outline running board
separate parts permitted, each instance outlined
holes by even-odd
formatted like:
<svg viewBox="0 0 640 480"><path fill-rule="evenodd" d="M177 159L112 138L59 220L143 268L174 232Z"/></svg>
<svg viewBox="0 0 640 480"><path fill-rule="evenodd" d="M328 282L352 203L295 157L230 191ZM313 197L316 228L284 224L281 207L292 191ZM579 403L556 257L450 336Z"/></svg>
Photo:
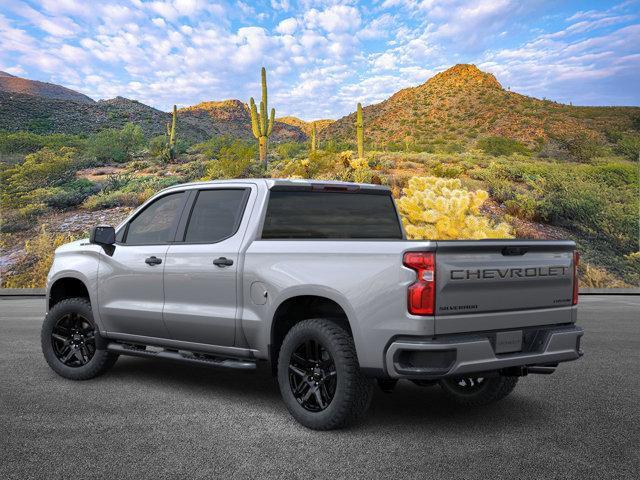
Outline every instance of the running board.
<svg viewBox="0 0 640 480"><path fill-rule="evenodd" d="M256 362L252 360L248 360L213 356L205 354L197 353L181 350L173 350L149 346L128 344L110 342L107 346L107 350L118 354L150 358L157 358L210 367L216 367L249 370L253 370L257 368Z"/></svg>

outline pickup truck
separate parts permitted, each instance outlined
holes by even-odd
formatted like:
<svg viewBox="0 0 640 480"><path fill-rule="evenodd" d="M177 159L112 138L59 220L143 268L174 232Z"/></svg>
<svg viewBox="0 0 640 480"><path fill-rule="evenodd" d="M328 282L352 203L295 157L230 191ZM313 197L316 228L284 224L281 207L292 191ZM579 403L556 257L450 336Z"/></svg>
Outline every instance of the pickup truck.
<svg viewBox="0 0 640 480"><path fill-rule="evenodd" d="M47 311L41 335L43 354L51 368L66 379L83 380L101 375L122 355L167 359L190 364L248 370L266 361L276 377L285 404L293 417L308 428L324 430L341 428L362 417L369 406L376 382L384 391L391 391L400 378L426 386L439 384L447 397L464 406L482 405L502 399L512 391L520 377L534 373L552 373L559 363L580 358L583 330L576 325L578 293L577 269L578 255L572 241L487 240L469 241L407 241L390 189L376 185L303 180L245 179L184 184L162 190L134 211L119 227L95 226L89 238L58 247L47 279Z"/></svg>

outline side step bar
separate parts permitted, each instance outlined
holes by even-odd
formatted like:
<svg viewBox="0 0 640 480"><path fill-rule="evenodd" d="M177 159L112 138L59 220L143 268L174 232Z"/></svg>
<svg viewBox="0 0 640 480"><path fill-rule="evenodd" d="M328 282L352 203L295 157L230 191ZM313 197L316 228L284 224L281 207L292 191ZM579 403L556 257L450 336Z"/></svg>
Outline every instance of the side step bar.
<svg viewBox="0 0 640 480"><path fill-rule="evenodd" d="M138 345L110 342L107 346L107 350L118 354L150 358L156 358L177 361L183 363L192 364L210 367L216 367L246 370L255 370L257 366L255 361L242 359L219 357L197 353L180 350L174 350Z"/></svg>

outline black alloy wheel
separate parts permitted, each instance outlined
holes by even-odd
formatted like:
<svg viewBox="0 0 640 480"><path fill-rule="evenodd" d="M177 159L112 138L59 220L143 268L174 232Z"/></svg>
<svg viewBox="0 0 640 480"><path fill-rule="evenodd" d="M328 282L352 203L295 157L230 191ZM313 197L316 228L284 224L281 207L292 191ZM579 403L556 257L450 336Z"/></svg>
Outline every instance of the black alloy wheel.
<svg viewBox="0 0 640 480"><path fill-rule="evenodd" d="M335 363L328 350L321 345L318 341L309 339L297 347L291 355L289 363L289 384L294 397L303 408L311 412L319 412L326 409L331 403L335 395L337 383L337 375Z"/></svg>
<svg viewBox="0 0 640 480"><path fill-rule="evenodd" d="M95 331L93 325L84 317L77 313L70 313L61 317L54 326L51 335L51 340L54 354L61 363L68 367L76 368L81 367L90 362L96 352Z"/></svg>

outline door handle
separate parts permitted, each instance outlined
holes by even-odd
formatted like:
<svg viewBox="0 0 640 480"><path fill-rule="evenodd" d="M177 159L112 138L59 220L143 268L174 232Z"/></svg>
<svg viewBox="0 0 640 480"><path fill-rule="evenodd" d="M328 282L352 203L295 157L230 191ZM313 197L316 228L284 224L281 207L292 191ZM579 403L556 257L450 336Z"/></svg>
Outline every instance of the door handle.
<svg viewBox="0 0 640 480"><path fill-rule="evenodd" d="M213 264L219 267L225 267L233 265L233 260L229 259L225 257L220 257L214 260L213 259Z"/></svg>
<svg viewBox="0 0 640 480"><path fill-rule="evenodd" d="M161 264L162 262L162 260L161 259L154 256L152 256L150 257L145 259L145 263L151 266Z"/></svg>

